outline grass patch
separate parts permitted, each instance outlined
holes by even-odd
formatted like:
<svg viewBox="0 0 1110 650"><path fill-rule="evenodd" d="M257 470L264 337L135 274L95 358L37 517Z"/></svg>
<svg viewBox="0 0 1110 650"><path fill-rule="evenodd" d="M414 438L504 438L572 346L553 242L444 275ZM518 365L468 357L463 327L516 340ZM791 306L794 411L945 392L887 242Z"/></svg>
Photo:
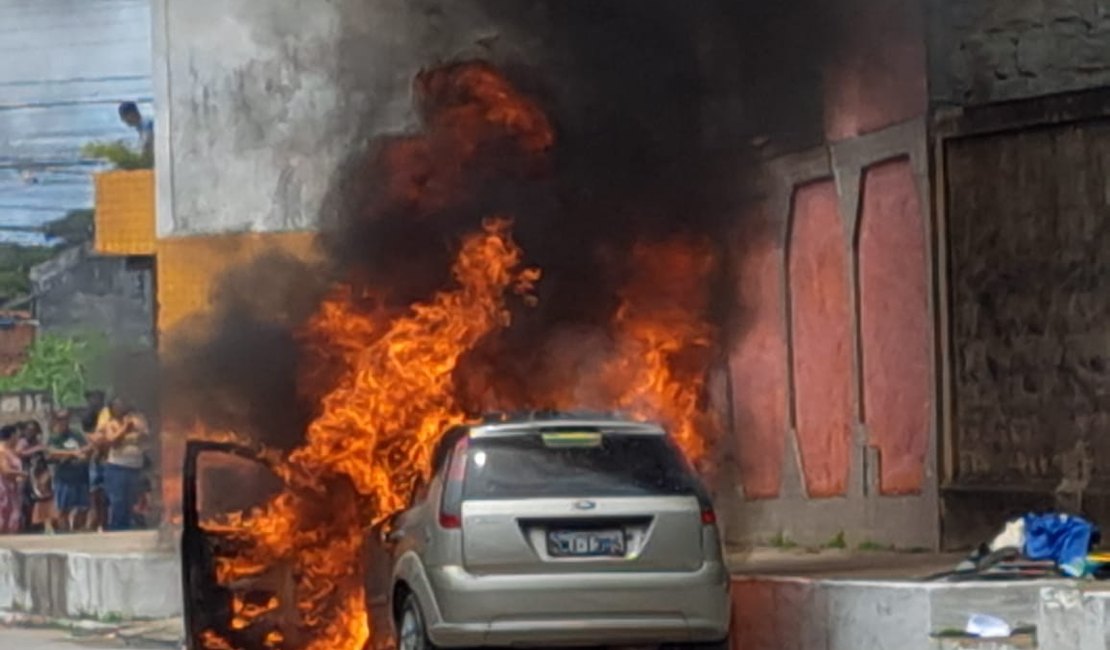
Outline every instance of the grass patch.
<svg viewBox="0 0 1110 650"><path fill-rule="evenodd" d="M769 540L769 545L774 548L787 550L797 548L798 544L785 533L781 531Z"/></svg>
<svg viewBox="0 0 1110 650"><path fill-rule="evenodd" d="M894 545L883 544L870 540L864 540L859 544L857 548L859 551L870 552L885 552L894 550Z"/></svg>
<svg viewBox="0 0 1110 650"><path fill-rule="evenodd" d="M824 548L828 549L841 550L847 549L847 544L844 531L840 531L832 538L824 544Z"/></svg>

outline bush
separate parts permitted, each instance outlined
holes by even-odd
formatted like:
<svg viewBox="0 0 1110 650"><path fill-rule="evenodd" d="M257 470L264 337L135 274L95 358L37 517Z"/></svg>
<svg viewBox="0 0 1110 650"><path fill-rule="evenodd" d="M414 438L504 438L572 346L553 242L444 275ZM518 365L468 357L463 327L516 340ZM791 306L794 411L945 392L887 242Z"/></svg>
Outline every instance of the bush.
<svg viewBox="0 0 1110 650"><path fill-rule="evenodd" d="M61 245L66 246L85 243L92 240L94 231L94 211L90 209L70 210L65 217L45 224L44 229L44 234L53 239L61 240Z"/></svg>
<svg viewBox="0 0 1110 650"><path fill-rule="evenodd" d="M5 243L0 243L0 304L17 297L25 295L30 292L31 286L28 274L32 267L51 258L57 252L53 247L27 246Z"/></svg>
<svg viewBox="0 0 1110 650"><path fill-rule="evenodd" d="M114 165L115 169L124 170L149 169L153 167L153 161L152 156L136 150L127 145L124 141L108 142L94 142L86 143L82 148L82 154L87 157L105 160Z"/></svg>
<svg viewBox="0 0 1110 650"><path fill-rule="evenodd" d="M71 337L49 334L40 334L29 349L27 362L17 373L9 377L0 377L0 391L17 391L44 390L50 392L55 405L68 406L81 404L89 379L90 368L106 354L107 342L102 335L90 333Z"/></svg>

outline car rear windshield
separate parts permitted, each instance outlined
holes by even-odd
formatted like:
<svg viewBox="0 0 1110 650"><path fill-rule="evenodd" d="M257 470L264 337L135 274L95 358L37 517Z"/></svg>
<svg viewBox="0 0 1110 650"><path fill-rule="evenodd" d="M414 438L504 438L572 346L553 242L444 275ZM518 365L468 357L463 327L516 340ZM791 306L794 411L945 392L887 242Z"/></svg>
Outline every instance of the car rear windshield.
<svg viewBox="0 0 1110 650"><path fill-rule="evenodd" d="M557 497L633 496L658 495L698 495L699 485L673 446L662 436L606 434L587 434L576 443L572 434L563 434L558 441L537 434L499 438L479 438L471 441L464 484L464 498L473 500Z"/></svg>

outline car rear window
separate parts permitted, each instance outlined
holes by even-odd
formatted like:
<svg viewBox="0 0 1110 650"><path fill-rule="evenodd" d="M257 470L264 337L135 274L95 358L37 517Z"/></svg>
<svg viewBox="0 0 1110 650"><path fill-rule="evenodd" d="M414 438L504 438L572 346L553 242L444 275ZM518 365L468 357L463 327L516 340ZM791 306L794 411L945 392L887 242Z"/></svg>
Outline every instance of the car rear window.
<svg viewBox="0 0 1110 650"><path fill-rule="evenodd" d="M606 434L586 434L576 440L573 434L558 434L558 438L536 435L471 439L463 490L464 499L474 500L559 497L635 496L658 495L699 495L699 485L674 447L662 436Z"/></svg>

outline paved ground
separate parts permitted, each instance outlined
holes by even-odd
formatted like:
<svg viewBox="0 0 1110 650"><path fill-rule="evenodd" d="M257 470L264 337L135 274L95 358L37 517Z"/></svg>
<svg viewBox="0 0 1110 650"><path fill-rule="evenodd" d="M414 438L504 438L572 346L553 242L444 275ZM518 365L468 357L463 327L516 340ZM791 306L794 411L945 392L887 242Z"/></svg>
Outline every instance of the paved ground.
<svg viewBox="0 0 1110 650"><path fill-rule="evenodd" d="M85 639L77 639L70 636L68 632L60 630L39 630L4 628L0 627L0 648L8 648L22 650L76 650L82 648L128 648L132 650L167 650L165 645L125 645L118 640L89 638Z"/></svg>

